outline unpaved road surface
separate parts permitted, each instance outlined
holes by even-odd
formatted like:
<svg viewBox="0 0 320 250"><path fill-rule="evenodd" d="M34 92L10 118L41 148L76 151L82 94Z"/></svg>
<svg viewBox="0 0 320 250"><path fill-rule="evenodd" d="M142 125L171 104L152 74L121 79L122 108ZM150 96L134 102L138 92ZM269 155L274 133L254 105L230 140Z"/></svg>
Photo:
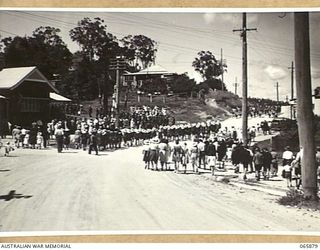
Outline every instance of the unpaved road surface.
<svg viewBox="0 0 320 250"><path fill-rule="evenodd" d="M171 171L165 172L160 172L145 170L142 161L141 148L131 148L112 152L107 151L98 156L90 155L80 150L70 150L58 155L55 149L42 150L20 149L14 151L10 157L0 157L0 232L39 231L132 230L177 230L246 231L320 231L320 216L318 212L281 206L276 203L277 197L257 191L243 189L222 183L214 182L209 173L200 175L188 174L176 174Z"/></svg>

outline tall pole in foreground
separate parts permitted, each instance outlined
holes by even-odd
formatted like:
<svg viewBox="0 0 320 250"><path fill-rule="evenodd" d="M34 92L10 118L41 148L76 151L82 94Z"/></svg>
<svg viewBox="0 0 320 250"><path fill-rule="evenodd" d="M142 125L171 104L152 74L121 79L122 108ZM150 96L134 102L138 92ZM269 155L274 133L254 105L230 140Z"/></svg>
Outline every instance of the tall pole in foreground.
<svg viewBox="0 0 320 250"><path fill-rule="evenodd" d="M315 154L314 127L314 116L312 108L312 92L310 68L310 51L309 28L309 16L307 12L301 12L299 13L294 13L294 32L295 46L296 84L297 106L297 112L298 128L300 145L303 151L303 156L301 160L302 176L302 184L304 192L304 197L307 199L317 199L317 182Z"/></svg>
<svg viewBox="0 0 320 250"><path fill-rule="evenodd" d="M242 71L243 75L242 77L243 81L242 88L242 138L244 145L247 145L247 139L248 121L247 100L247 87L248 83L247 78L247 31L256 30L258 30L256 28L252 29L247 29L246 24L246 13L243 13L243 25L242 29L232 31L240 31L241 33L243 44L243 59L242 63L243 67Z"/></svg>
<svg viewBox="0 0 320 250"><path fill-rule="evenodd" d="M247 43L246 24L246 13L244 13L243 16L243 31L242 35L243 41L243 76L242 95L242 133L243 141L244 145L247 145L247 134L248 120L247 101L247 89L248 91L247 84L248 86L247 77Z"/></svg>

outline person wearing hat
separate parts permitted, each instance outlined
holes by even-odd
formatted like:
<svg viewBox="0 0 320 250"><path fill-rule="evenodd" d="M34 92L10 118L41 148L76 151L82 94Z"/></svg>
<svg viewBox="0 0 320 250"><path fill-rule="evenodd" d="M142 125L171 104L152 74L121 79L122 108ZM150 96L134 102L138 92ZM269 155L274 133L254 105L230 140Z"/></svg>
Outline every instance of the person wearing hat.
<svg viewBox="0 0 320 250"><path fill-rule="evenodd" d="M92 150L95 150L96 155L98 155L98 149L97 144L98 146L97 130L95 128L91 130L93 131L92 132L89 138L89 149L88 154L91 154Z"/></svg>

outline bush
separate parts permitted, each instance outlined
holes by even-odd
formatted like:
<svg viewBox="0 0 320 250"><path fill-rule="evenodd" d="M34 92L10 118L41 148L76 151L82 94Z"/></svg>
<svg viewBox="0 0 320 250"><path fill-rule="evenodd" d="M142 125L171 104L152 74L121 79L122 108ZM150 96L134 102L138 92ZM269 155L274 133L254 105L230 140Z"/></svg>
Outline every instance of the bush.
<svg viewBox="0 0 320 250"><path fill-rule="evenodd" d="M225 177L224 176L221 180L222 183L229 184L230 180L229 178Z"/></svg>
<svg viewBox="0 0 320 250"><path fill-rule="evenodd" d="M280 198L279 198L277 202L281 205L290 206L296 206L300 204L300 203L304 201L303 193L299 190L294 189L290 189L286 194L287 195Z"/></svg>

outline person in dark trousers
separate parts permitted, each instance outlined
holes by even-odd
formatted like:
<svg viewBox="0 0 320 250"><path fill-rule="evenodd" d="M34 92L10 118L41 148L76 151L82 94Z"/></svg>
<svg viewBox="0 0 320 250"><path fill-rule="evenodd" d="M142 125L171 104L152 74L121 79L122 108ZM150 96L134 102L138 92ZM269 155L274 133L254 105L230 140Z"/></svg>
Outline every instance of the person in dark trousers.
<svg viewBox="0 0 320 250"><path fill-rule="evenodd" d="M63 144L64 132L61 126L62 125L58 125L56 130L55 132L55 136L57 144L57 147L58 153L61 153L63 148Z"/></svg>
<svg viewBox="0 0 320 250"><path fill-rule="evenodd" d="M255 166L256 174L256 178L258 182L260 179L260 172L262 168L263 164L263 156L261 152L260 153L260 149L258 146L255 150L255 155L254 153L253 161Z"/></svg>
<svg viewBox="0 0 320 250"><path fill-rule="evenodd" d="M41 130L43 137L43 147L46 148L48 144L49 136L49 134L46 126L42 126L40 130Z"/></svg>
<svg viewBox="0 0 320 250"><path fill-rule="evenodd" d="M95 150L96 155L98 155L97 139L97 133L96 129L93 129L89 139L89 152L87 153L91 154L91 151L94 150Z"/></svg>
<svg viewBox="0 0 320 250"><path fill-rule="evenodd" d="M91 119L92 115L93 109L91 105L90 104L88 111L89 116Z"/></svg>
<svg viewBox="0 0 320 250"><path fill-rule="evenodd" d="M263 156L263 176L265 180L269 179L270 175L270 172L272 160L272 156L268 149L266 148L264 148L262 152Z"/></svg>
<svg viewBox="0 0 320 250"><path fill-rule="evenodd" d="M215 166L216 160L216 150L215 145L214 145L212 140L209 140L209 143L207 147L206 148L206 154L209 166L211 170L212 175L214 175Z"/></svg>
<svg viewBox="0 0 320 250"><path fill-rule="evenodd" d="M29 144L30 144L32 149L35 149L36 139L37 134L38 130L37 131L37 126L35 125L38 125L34 122L33 124L32 122L32 128L30 130L29 135L30 133Z"/></svg>

